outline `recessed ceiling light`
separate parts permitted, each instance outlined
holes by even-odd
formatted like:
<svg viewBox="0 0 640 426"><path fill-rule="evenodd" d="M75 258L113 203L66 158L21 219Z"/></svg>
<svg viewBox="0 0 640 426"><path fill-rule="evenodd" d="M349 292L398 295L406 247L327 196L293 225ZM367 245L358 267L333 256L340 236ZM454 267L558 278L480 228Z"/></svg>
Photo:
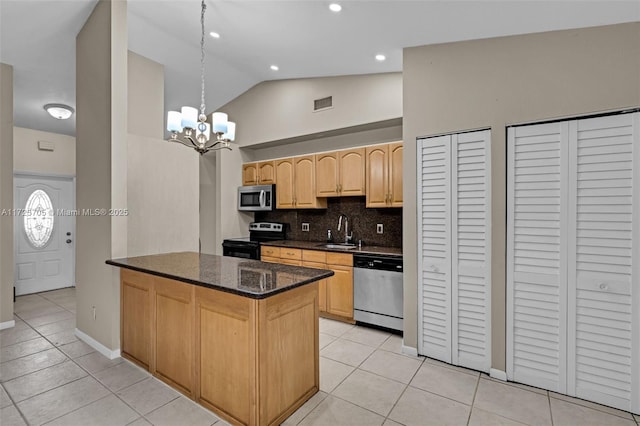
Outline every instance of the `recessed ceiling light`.
<svg viewBox="0 0 640 426"><path fill-rule="evenodd" d="M216 38L220 38L220 34L216 32L213 32L213 31L209 33L211 37Z"/></svg>
<svg viewBox="0 0 640 426"><path fill-rule="evenodd" d="M377 54L375 57L376 60L381 62L386 60L386 56L382 54Z"/></svg>
<svg viewBox="0 0 640 426"><path fill-rule="evenodd" d="M63 104L45 104L44 108L51 116L57 119L64 120L70 118L74 111L72 107Z"/></svg>
<svg viewBox="0 0 640 426"><path fill-rule="evenodd" d="M278 71L279 69L280 68L276 65L272 65L271 64L270 69L274 71Z"/></svg>
<svg viewBox="0 0 640 426"><path fill-rule="evenodd" d="M334 12L339 12L342 10L342 6L341 5L336 3L333 3L329 5L329 9Z"/></svg>

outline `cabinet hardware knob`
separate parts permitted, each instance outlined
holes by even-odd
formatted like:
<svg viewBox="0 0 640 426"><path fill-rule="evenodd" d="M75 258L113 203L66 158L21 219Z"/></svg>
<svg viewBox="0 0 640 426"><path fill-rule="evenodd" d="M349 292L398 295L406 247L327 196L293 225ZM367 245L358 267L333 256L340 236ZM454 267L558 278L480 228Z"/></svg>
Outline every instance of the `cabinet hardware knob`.
<svg viewBox="0 0 640 426"><path fill-rule="evenodd" d="M599 288L602 290L606 290L604 291L608 290L608 285L605 283L601 283L599 286Z"/></svg>

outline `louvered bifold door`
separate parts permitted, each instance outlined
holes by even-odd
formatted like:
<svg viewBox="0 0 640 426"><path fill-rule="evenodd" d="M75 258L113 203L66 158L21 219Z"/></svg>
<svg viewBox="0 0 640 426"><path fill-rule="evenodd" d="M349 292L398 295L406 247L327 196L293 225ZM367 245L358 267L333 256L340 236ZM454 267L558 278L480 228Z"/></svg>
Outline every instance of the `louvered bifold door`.
<svg viewBox="0 0 640 426"><path fill-rule="evenodd" d="M568 123L564 122L508 128L507 225L507 376L510 380L560 392L566 392L566 283L567 279L566 224L567 180L567 168L563 164L567 161L568 145Z"/></svg>
<svg viewBox="0 0 640 426"><path fill-rule="evenodd" d="M418 260L419 316L419 350L421 354L446 362L451 362L451 191L451 135L418 140L418 247L419 256Z"/></svg>
<svg viewBox="0 0 640 426"><path fill-rule="evenodd" d="M452 363L482 371L489 372L491 365L491 330L490 326L491 304L490 294L491 278L491 267L490 254L491 244L490 209L491 203L489 195L490 187L490 131L486 130L452 135L451 211L452 239Z"/></svg>
<svg viewBox="0 0 640 426"><path fill-rule="evenodd" d="M639 411L640 359L638 333L640 326L638 311L638 275L640 258L639 241L640 171L638 132L639 113L585 119L570 122L570 189L569 218L571 231L569 236L568 351L568 394L630 411Z"/></svg>

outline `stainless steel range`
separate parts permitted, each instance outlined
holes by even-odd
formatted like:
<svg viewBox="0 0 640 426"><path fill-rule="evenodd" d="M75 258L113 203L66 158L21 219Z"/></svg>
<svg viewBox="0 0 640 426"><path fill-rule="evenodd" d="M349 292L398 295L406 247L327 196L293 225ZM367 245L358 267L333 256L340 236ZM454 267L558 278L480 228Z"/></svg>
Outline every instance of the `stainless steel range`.
<svg viewBox="0 0 640 426"><path fill-rule="evenodd" d="M265 222L252 222L249 226L249 237L226 239L222 242L224 256L228 256L260 260L260 242L283 240L286 239L286 234L287 224L283 223Z"/></svg>

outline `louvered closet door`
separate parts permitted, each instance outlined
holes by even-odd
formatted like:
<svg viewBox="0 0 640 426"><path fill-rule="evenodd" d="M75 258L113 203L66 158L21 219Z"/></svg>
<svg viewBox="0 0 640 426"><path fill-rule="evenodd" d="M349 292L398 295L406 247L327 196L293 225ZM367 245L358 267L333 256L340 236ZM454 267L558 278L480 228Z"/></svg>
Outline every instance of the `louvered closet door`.
<svg viewBox="0 0 640 426"><path fill-rule="evenodd" d="M569 247L568 342L569 378L569 394L631 411L639 411L640 360L637 335L640 324L638 312L638 265L640 254L638 237L640 196L639 168L638 113L571 121L570 166L570 222L575 222L570 228Z"/></svg>
<svg viewBox="0 0 640 426"><path fill-rule="evenodd" d="M507 379L565 393L566 389L566 277L567 256L566 251L566 214L567 168L563 166L568 154L568 123L553 123L512 128L508 129L507 300Z"/></svg>
<svg viewBox="0 0 640 426"><path fill-rule="evenodd" d="M419 241L419 283L420 295L419 310L420 324L419 343L421 354L446 362L451 362L451 318L452 314L451 307L451 135L424 139L418 142L419 203L418 237Z"/></svg>
<svg viewBox="0 0 640 426"><path fill-rule="evenodd" d="M491 362L490 345L491 338L490 317L491 310L490 289L490 172L489 160L490 152L490 133L488 130L421 139L419 143L419 192L421 199L419 203L419 226L420 252L419 257L420 319L420 354L451 363L489 372Z"/></svg>
<svg viewBox="0 0 640 426"><path fill-rule="evenodd" d="M490 190L490 130L452 135L452 205L451 209L452 219L452 330L453 352L452 363L479 370L489 372L491 366L490 345L490 315L491 311L490 288L491 283L490 238L490 198L488 194Z"/></svg>

